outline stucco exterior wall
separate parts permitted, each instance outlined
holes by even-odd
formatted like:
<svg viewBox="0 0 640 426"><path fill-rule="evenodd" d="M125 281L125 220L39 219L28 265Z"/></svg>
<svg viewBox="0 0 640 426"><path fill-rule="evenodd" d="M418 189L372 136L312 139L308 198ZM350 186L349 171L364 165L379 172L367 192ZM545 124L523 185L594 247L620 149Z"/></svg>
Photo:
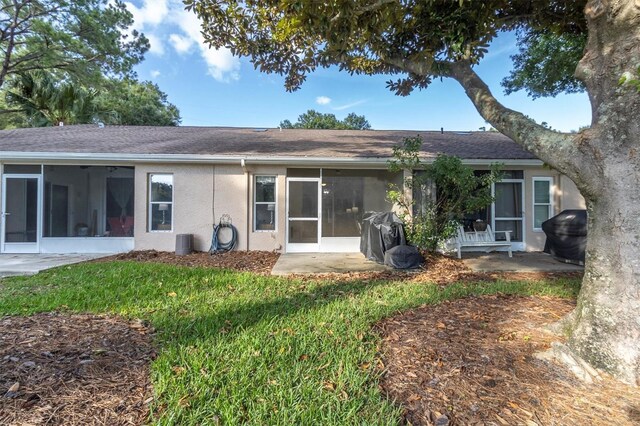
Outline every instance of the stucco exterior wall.
<svg viewBox="0 0 640 426"><path fill-rule="evenodd" d="M558 189L558 196L561 202L562 210L571 209L586 209L586 204L585 200L580 193L575 184L572 180L565 176L561 175L559 188Z"/></svg>
<svg viewBox="0 0 640 426"><path fill-rule="evenodd" d="M213 178L214 186L213 215L214 219L213 223L218 223L223 215L229 215L233 224L238 230L238 241L237 250L247 250L246 220L248 211L247 198L247 178L241 166L239 165L216 165L214 169L215 175Z"/></svg>
<svg viewBox="0 0 640 426"><path fill-rule="evenodd" d="M177 234L190 233L194 235L194 248L199 251L205 251L209 249L211 240L213 219L214 169L212 165L149 164L148 164L140 164L135 166L135 229L134 233L136 250L144 250L153 249L161 251L175 251L175 239ZM149 231L148 219L149 207L149 196L148 192L149 176L153 173L173 173L174 196L173 215L173 231Z"/></svg>
<svg viewBox="0 0 640 426"><path fill-rule="evenodd" d="M238 230L238 241L237 250L281 250L284 246L286 220L285 213L285 190L286 168L252 166L248 165L244 170L240 165L203 165L146 164L136 166L136 205L135 246L137 250L150 249L173 251L175 247L175 234L186 233L194 234L195 249L199 251L207 251L210 247L213 225L218 223L223 215L230 215L233 224ZM148 222L148 193L149 177L150 173L172 173L174 177L174 218L173 231L164 231L150 232ZM276 204L276 218L277 228L273 231L253 231L253 185L255 175L277 175Z"/></svg>

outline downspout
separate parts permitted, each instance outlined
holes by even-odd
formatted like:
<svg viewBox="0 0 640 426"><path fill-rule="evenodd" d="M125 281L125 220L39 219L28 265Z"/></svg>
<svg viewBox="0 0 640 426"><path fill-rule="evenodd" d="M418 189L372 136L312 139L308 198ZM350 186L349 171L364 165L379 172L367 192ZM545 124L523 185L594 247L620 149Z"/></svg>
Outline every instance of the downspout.
<svg viewBox="0 0 640 426"><path fill-rule="evenodd" d="M215 165L212 165L212 195L211 193L212 199L211 209L212 217L212 228L215 227L216 221L215 211L216 195L216 174L217 170Z"/></svg>
<svg viewBox="0 0 640 426"><path fill-rule="evenodd" d="M239 162L246 177L246 237L246 251L249 251L250 231L250 211L251 207L250 192L250 176L248 168L246 166L246 162L244 158Z"/></svg>

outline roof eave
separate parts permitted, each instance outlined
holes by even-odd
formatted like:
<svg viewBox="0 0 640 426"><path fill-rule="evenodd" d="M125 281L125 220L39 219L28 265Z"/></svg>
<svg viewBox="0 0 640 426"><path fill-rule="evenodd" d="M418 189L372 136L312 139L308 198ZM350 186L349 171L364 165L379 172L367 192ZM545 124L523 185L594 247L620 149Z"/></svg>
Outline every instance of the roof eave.
<svg viewBox="0 0 640 426"><path fill-rule="evenodd" d="M338 165L349 165L357 167L385 166L391 158L383 157L331 157L267 156L247 155L243 156L231 155L227 156L195 154L132 154L110 153L81 153L59 152L19 152L0 152L0 161L13 162L28 162L67 163L118 164L153 163L210 164L238 164L243 160L248 163L256 164L289 166L294 165L315 166ZM539 166L544 163L537 159L463 159L463 163L470 165L484 165L496 163L513 166ZM424 158L427 163L433 161L436 157Z"/></svg>

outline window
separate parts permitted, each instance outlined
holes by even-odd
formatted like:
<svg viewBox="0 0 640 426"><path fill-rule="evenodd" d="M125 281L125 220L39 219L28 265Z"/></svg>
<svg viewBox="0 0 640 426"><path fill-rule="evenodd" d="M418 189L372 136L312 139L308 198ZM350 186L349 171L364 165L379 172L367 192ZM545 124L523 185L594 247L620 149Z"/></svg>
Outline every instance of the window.
<svg viewBox="0 0 640 426"><path fill-rule="evenodd" d="M18 165L4 164L4 174L42 174L42 165Z"/></svg>
<svg viewBox="0 0 640 426"><path fill-rule="evenodd" d="M276 230L277 219L276 196L276 176L255 176L254 195L254 231L272 231Z"/></svg>
<svg viewBox="0 0 640 426"><path fill-rule="evenodd" d="M550 218L553 214L553 178L549 177L535 177L533 180L533 208L534 212L533 217L533 231L542 231L542 223Z"/></svg>
<svg viewBox="0 0 640 426"><path fill-rule="evenodd" d="M149 231L173 231L173 175L169 174L150 174L149 177Z"/></svg>
<svg viewBox="0 0 640 426"><path fill-rule="evenodd" d="M514 179L524 179L524 174L523 170L502 170L501 172L501 176L503 180Z"/></svg>

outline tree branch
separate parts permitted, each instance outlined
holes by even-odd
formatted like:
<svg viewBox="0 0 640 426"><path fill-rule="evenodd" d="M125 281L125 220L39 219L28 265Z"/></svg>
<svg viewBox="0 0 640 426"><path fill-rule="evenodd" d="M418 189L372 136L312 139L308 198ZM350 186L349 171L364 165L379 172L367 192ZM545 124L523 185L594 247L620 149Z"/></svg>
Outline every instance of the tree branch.
<svg viewBox="0 0 640 426"><path fill-rule="evenodd" d="M593 161L593 148L583 133L561 133L545 128L523 114L505 107L494 96L488 87L472 68L468 62L449 63L443 70L442 75L452 78L459 82L481 116L499 131L509 137L549 165L567 175L574 181L584 183L590 186L597 185L602 181L599 177L600 169Z"/></svg>
<svg viewBox="0 0 640 426"><path fill-rule="evenodd" d="M14 48L15 34L16 29L17 31L17 22L18 22L21 9L24 5L18 3L14 0L13 2L14 12L12 19L12 23L9 30L9 37L7 48L0 72L0 88L3 86L8 70Z"/></svg>
<svg viewBox="0 0 640 426"><path fill-rule="evenodd" d="M593 160L600 155L590 141L590 133L586 131L575 133L561 133L545 128L523 114L505 107L494 96L488 87L472 68L468 61L451 62L434 60L427 56L425 60L397 57L381 58L385 62L401 71L421 76L433 76L450 77L459 82L481 116L495 128L535 155L547 164L566 175L579 184L584 196L594 192L604 181L602 168Z"/></svg>
<svg viewBox="0 0 640 426"><path fill-rule="evenodd" d="M368 12L370 12L390 3L394 3L398 0L378 0L373 3L369 5L360 7L356 12L356 16L359 16Z"/></svg>
<svg viewBox="0 0 640 426"><path fill-rule="evenodd" d="M0 109L0 114L6 114L15 113L24 112L27 110L23 109Z"/></svg>

